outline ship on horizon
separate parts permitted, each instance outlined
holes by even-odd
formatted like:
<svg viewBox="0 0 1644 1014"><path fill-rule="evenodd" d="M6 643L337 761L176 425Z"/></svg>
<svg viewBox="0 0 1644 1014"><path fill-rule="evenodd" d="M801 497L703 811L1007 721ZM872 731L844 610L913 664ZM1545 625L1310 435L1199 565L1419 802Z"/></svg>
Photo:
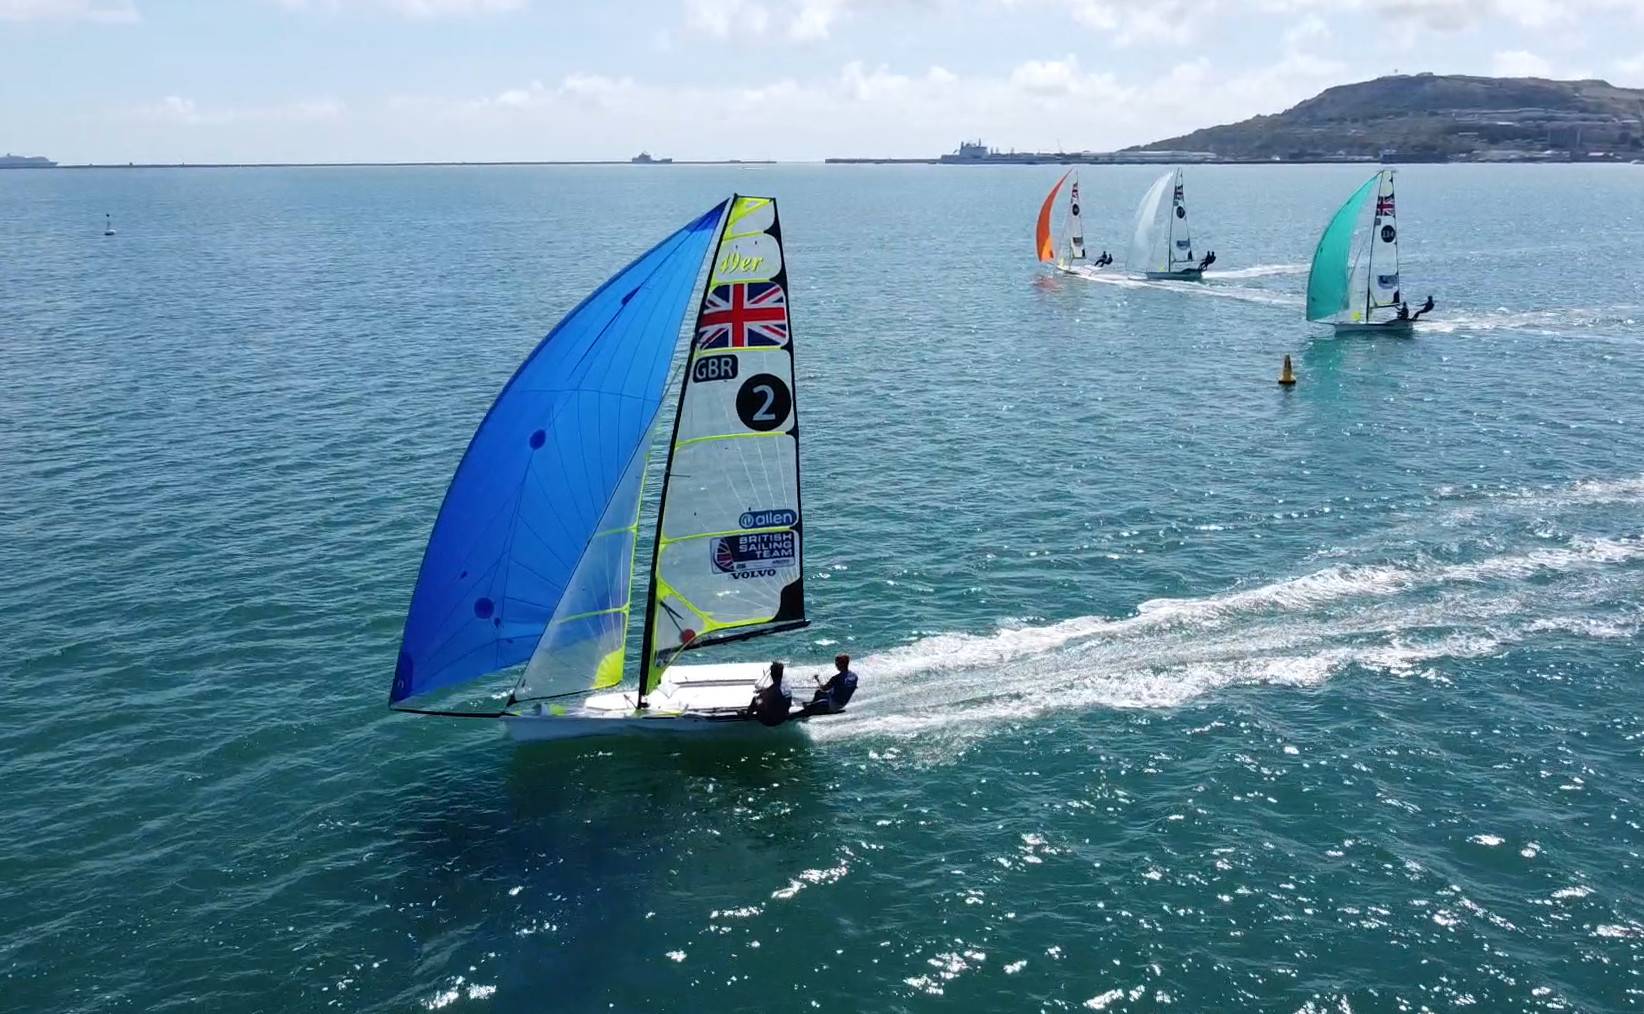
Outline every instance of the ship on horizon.
<svg viewBox="0 0 1644 1014"><path fill-rule="evenodd" d="M643 151L629 160L634 164L672 164L672 157L653 157L648 151Z"/></svg>
<svg viewBox="0 0 1644 1014"><path fill-rule="evenodd" d="M0 157L0 168L47 168L56 167L58 163L42 156L21 156L8 153Z"/></svg>

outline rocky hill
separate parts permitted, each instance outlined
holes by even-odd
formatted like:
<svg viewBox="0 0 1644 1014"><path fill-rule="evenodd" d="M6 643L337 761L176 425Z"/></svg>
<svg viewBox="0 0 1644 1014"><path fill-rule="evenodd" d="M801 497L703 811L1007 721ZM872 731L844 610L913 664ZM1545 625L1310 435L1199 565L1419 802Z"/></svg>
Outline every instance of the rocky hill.
<svg viewBox="0 0 1644 1014"><path fill-rule="evenodd" d="M1281 113L1205 129L1127 150L1202 151L1233 159L1311 159L1337 157L1378 157L1389 150L1411 160L1504 159L1542 156L1550 152L1564 158L1584 158L1601 151L1608 157L1644 157L1644 90L1620 88L1599 80L1559 81L1536 78L1494 78L1453 75L1418 74L1389 76L1331 88Z"/></svg>

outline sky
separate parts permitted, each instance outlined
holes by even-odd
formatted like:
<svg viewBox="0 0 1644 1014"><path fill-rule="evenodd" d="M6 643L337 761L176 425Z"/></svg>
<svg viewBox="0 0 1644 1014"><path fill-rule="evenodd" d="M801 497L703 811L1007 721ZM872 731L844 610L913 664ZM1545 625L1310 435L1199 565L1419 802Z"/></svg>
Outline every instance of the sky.
<svg viewBox="0 0 1644 1014"><path fill-rule="evenodd" d="M62 162L453 161L627 158L643 149L681 159L817 160L829 156L932 157L969 138L1016 150L1107 150L1284 109L1328 87L1397 71L1597 78L1644 88L1644 0L0 0L0 151L45 155Z"/></svg>

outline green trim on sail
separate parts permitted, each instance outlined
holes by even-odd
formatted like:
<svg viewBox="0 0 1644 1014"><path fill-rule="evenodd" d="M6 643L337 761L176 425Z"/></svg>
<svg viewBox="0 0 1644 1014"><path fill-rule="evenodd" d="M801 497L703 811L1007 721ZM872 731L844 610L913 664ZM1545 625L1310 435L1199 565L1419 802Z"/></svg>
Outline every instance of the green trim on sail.
<svg viewBox="0 0 1644 1014"><path fill-rule="evenodd" d="M1348 309L1350 277L1350 259L1358 218L1364 202L1374 189L1380 177L1379 173L1359 188L1338 210L1321 236L1311 264L1307 290L1306 319L1314 322L1330 320Z"/></svg>
<svg viewBox="0 0 1644 1014"><path fill-rule="evenodd" d="M640 707L679 653L722 634L742 638L777 632L804 622L802 541L796 392L790 322L787 316L788 281L775 202L771 198L733 197L715 247L680 390L659 506L640 666ZM783 310L774 330L754 342L714 335L705 320L710 313L723 318L723 306L756 296ZM698 378L695 363L728 355L742 377L734 384ZM749 511L786 516L788 523L748 528ZM766 400L758 410L743 404L746 393L763 391ZM777 438L778 445L760 444L761 438ZM700 347L712 338L716 347Z"/></svg>

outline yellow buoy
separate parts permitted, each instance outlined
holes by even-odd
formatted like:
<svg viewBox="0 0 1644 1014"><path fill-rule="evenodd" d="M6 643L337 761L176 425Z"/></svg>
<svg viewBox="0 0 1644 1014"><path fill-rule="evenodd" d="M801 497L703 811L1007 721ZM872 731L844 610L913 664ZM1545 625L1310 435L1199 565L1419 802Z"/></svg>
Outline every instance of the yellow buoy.
<svg viewBox="0 0 1644 1014"><path fill-rule="evenodd" d="M1277 382L1281 385L1292 386L1296 383L1296 379L1294 375L1290 356L1286 354L1283 359L1281 375Z"/></svg>

